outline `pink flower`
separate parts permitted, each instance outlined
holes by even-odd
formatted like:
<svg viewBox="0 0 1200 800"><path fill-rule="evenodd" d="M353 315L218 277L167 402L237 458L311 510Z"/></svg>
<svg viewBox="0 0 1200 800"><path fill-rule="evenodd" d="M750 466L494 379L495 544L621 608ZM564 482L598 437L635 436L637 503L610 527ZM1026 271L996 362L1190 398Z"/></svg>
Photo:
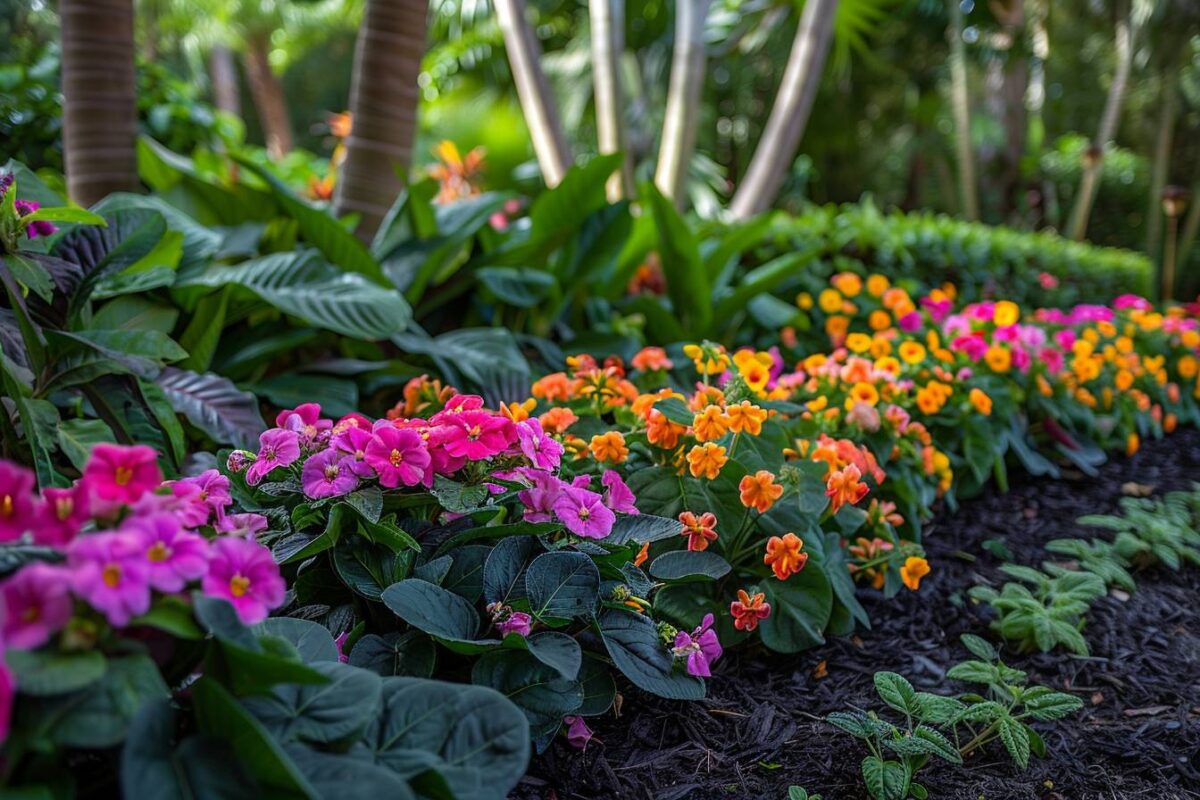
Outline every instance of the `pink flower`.
<svg viewBox="0 0 1200 800"><path fill-rule="evenodd" d="M371 438L365 452L365 461L378 473L380 485L389 488L395 488L402 484L406 486L414 486L422 482L425 477L432 460L421 433L412 429L399 429L393 426L381 426Z"/></svg>
<svg viewBox="0 0 1200 800"><path fill-rule="evenodd" d="M604 504L601 495L591 491L573 486L566 486L554 502L553 511L570 532L585 538L602 539L610 534L615 520L615 513Z"/></svg>
<svg viewBox="0 0 1200 800"><path fill-rule="evenodd" d="M171 485L173 493L178 497L185 498L192 503L203 507L203 520L199 525L207 524L212 517L220 517L232 502L229 479L215 469L209 469L197 476L174 481ZM193 488L197 491L191 492L187 487Z"/></svg>
<svg viewBox="0 0 1200 800"><path fill-rule="evenodd" d="M1021 372L1027 372L1031 363L1031 357L1028 350L1018 345L1013 348L1012 353L1012 357L1013 365L1017 367Z"/></svg>
<svg viewBox="0 0 1200 800"><path fill-rule="evenodd" d="M573 715L563 716L563 723L568 726L566 734L568 742L571 746L581 750L586 750L587 745L593 737L593 733L586 723L583 717Z"/></svg>
<svg viewBox="0 0 1200 800"><path fill-rule="evenodd" d="M3 639L9 649L32 650L41 646L66 625L72 616L73 604L69 591L69 579L65 569L36 561L25 566L0 586L0 596L3 602Z"/></svg>
<svg viewBox="0 0 1200 800"><path fill-rule="evenodd" d="M292 410L283 410L277 416L275 426L296 432L307 448L314 448L323 444L328 440L333 424L332 420L320 418L320 405L315 403L305 403Z"/></svg>
<svg viewBox="0 0 1200 800"><path fill-rule="evenodd" d="M0 541L11 541L19 538L28 530L35 529L41 515L38 502L34 492L35 477L32 472L7 461L0 461ZM0 413L8 413L1 409Z"/></svg>
<svg viewBox="0 0 1200 800"><path fill-rule="evenodd" d="M344 630L333 640L338 654L338 660L342 663L348 663L350 657L345 652L344 647L349 638L350 632Z"/></svg>
<svg viewBox="0 0 1200 800"><path fill-rule="evenodd" d="M722 656L723 651L716 634L712 629L714 618L712 614L706 614L701 623L691 634L681 631L677 634L673 651L674 658L686 660L686 671L693 676L702 677L711 677L710 665Z"/></svg>
<svg viewBox="0 0 1200 800"><path fill-rule="evenodd" d="M227 537L218 539L212 544L209 570L202 584L205 594L226 599L233 605L243 623L247 625L255 624L265 619L270 611L283 603L286 590L286 585L269 550L256 542L246 539Z"/></svg>
<svg viewBox="0 0 1200 800"><path fill-rule="evenodd" d="M871 433L877 432L881 424L881 418L877 409L869 404L857 400L846 416L846 421L857 426L866 432Z"/></svg>
<svg viewBox="0 0 1200 800"><path fill-rule="evenodd" d="M508 614L506 619L497 623L496 627L498 632L502 638L511 633L515 633L523 637L528 637L531 631L532 619L529 613L517 611L513 611Z"/></svg>
<svg viewBox="0 0 1200 800"><path fill-rule="evenodd" d="M154 489L162 483L162 475L158 466L156 453L151 447L143 445L125 446L106 444L99 444L94 447L84 471L84 479L89 486L94 497L109 503L131 505L145 493Z"/></svg>
<svg viewBox="0 0 1200 800"><path fill-rule="evenodd" d="M15 680L10 669L6 663L0 661L0 745L5 742L10 731L11 713L16 691Z"/></svg>
<svg viewBox="0 0 1200 800"><path fill-rule="evenodd" d="M1112 304L1113 308L1119 310L1127 309L1148 310L1152 309L1152 304L1146 299L1134 294L1124 294L1117 297Z"/></svg>
<svg viewBox="0 0 1200 800"><path fill-rule="evenodd" d="M631 514L636 514L640 513L636 506L636 497L623 480L618 472L614 470L606 470L601 477L601 484L607 489L604 500L606 506L616 512Z"/></svg>
<svg viewBox="0 0 1200 800"><path fill-rule="evenodd" d="M29 239L33 239L39 236L46 237L51 235L58 230L57 226L47 220L40 220L26 224L26 234ZM19 217L27 216L40 208L40 204L36 201L17 199L13 202Z"/></svg>
<svg viewBox="0 0 1200 800"><path fill-rule="evenodd" d="M74 538L81 528L90 518L89 488L85 482L79 481L71 488L65 489L46 487L42 493L43 497L42 512L39 522L33 529L34 541L39 544L57 547L65 546Z"/></svg>
<svg viewBox="0 0 1200 800"><path fill-rule="evenodd" d="M440 423L432 435L450 456L472 460L484 460L505 451L513 437L513 424L509 419L479 410L439 412Z"/></svg>
<svg viewBox="0 0 1200 800"><path fill-rule="evenodd" d="M530 470L525 474L532 483L530 488L518 492L518 498L524 506L524 520L528 522L552 522L554 504L565 486L561 480L549 473Z"/></svg>
<svg viewBox="0 0 1200 800"><path fill-rule="evenodd" d="M1063 371L1064 363L1064 357L1062 351L1051 347L1046 347L1039 351L1039 358L1045 365L1047 369L1052 375L1056 375Z"/></svg>
<svg viewBox="0 0 1200 800"><path fill-rule="evenodd" d="M168 514L157 514L150 516L128 520L121 530L134 536L148 569L147 579L152 588L165 593L181 591L188 582L201 578L207 571L207 560L208 542L203 536L184 531L176 517Z"/></svg>
<svg viewBox="0 0 1200 800"><path fill-rule="evenodd" d="M1057 288L1059 285L1059 281L1057 277L1047 272L1043 271L1038 274L1038 281L1041 288L1045 290L1051 290Z"/></svg>
<svg viewBox="0 0 1200 800"><path fill-rule="evenodd" d="M366 449L373 439L370 427L362 428L355 426L349 426L334 435L331 441L333 448L349 456L351 469L359 478L369 478L375 475L372 465L365 459Z"/></svg>
<svg viewBox="0 0 1200 800"><path fill-rule="evenodd" d="M1064 329L1055 333L1054 337L1057 344L1064 350L1070 350L1077 338L1075 331L1070 329Z"/></svg>
<svg viewBox="0 0 1200 800"><path fill-rule="evenodd" d="M255 458L254 454L244 450L234 450L228 455L226 463L227 471L233 474L239 474L243 472L248 468Z"/></svg>
<svg viewBox="0 0 1200 800"><path fill-rule="evenodd" d="M518 441L522 452L533 467L545 470L552 470L559 467L564 448L561 443L544 433L539 420L535 416L517 424L516 429Z"/></svg>
<svg viewBox="0 0 1200 800"><path fill-rule="evenodd" d="M71 569L71 581L73 592L103 614L114 627L124 627L132 617L146 613L150 606L151 592L148 580L149 564L137 538L127 533L102 533L77 538L68 549L68 564Z"/></svg>
<svg viewBox="0 0 1200 800"><path fill-rule="evenodd" d="M353 457L345 456L333 448L321 452L309 458L304 465L301 478L304 493L310 498L318 499L345 495L357 488L359 481L353 470Z"/></svg>
<svg viewBox="0 0 1200 800"><path fill-rule="evenodd" d="M898 325L902 331L911 333L920 330L922 323L920 312L912 311L902 317L898 321Z"/></svg>
<svg viewBox="0 0 1200 800"><path fill-rule="evenodd" d="M246 471L247 484L256 485L275 468L288 466L295 462L300 456L299 436L295 431L276 428L263 432L259 439L260 449L256 460Z"/></svg>
<svg viewBox="0 0 1200 800"><path fill-rule="evenodd" d="M445 405L443 410L434 415L430 421L436 424L441 424L445 417L468 411L472 411L482 409L484 404L482 397L475 395L460 394L452 397Z"/></svg>
<svg viewBox="0 0 1200 800"><path fill-rule="evenodd" d="M966 354L969 359L973 361L979 361L986 353L988 349L988 345L986 341L983 337L974 335L965 335L954 339L951 345L952 349Z"/></svg>
<svg viewBox="0 0 1200 800"><path fill-rule="evenodd" d="M885 409L884 416L892 425L898 433L902 435L907 431L911 418L907 410L897 405L891 404Z"/></svg>
<svg viewBox="0 0 1200 800"><path fill-rule="evenodd" d="M215 530L220 533L232 536L251 537L268 528L268 521L266 517L260 514L247 512L227 515L222 515L218 520L215 526Z"/></svg>

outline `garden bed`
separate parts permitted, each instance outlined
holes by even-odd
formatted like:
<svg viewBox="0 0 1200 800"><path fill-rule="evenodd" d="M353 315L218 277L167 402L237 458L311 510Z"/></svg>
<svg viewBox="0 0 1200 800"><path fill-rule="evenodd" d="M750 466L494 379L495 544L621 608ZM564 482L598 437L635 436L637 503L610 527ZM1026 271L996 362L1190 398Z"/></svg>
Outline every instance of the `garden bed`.
<svg viewBox="0 0 1200 800"><path fill-rule="evenodd" d="M823 721L830 711L877 707L871 674L891 669L908 677L918 689L946 690L945 670L968 655L957 639L961 633L987 634L985 612L966 598L967 589L983 581L1003 582L998 570L1005 547L1016 562L1037 565L1047 556L1041 545L1053 538L1098 534L1074 524L1080 514L1114 512L1122 495L1148 485L1155 494L1189 487L1200 473L1200 432L1188 429L1162 441L1148 442L1134 458L1110 460L1094 479L1074 472L1056 482L1019 477L1008 494L988 494L940 516L925 528L923 542L934 570L917 593L902 593L889 600L864 591L874 628L791 658L755 649L730 653L718 664L706 701L683 704L628 690L620 720L608 716L596 720L596 737L582 755L559 740L535 762L513 796L519 798L784 798L791 783L830 799L866 797L858 766L867 749ZM932 798L1070 799L1099 797L1173 799L1200 798L1200 578L1187 568L1177 574L1160 566L1137 576L1139 590L1127 599L1112 592L1092 606L1084 632L1093 654L1085 659L1058 652L1020 657L1006 648L1005 661L1030 672L1031 681L1080 695L1086 704L1081 714L1039 726L1050 752L1022 772L994 745L959 767L939 762L921 773Z"/></svg>

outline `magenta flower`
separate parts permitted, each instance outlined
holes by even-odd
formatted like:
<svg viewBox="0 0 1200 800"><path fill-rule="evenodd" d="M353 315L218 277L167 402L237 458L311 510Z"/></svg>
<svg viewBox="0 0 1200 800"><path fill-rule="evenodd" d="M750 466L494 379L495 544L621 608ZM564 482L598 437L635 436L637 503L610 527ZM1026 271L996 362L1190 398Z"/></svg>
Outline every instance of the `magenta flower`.
<svg viewBox="0 0 1200 800"><path fill-rule="evenodd" d="M26 224L26 234L29 239L33 239L39 236L46 237L51 235L58 230L57 226L45 219ZM40 208L40 204L36 201L17 199L13 202L19 217L27 216Z"/></svg>
<svg viewBox="0 0 1200 800"><path fill-rule="evenodd" d="M677 633L673 654L676 659L684 659L686 663L686 671L693 676L702 677L711 677L710 665L722 656L723 652L715 632L711 629L714 622L713 614L706 614L700 625L691 634L681 631Z"/></svg>
<svg viewBox="0 0 1200 800"><path fill-rule="evenodd" d="M179 480L172 483L172 490L177 496L186 496L191 502L204 506L204 521L198 524L206 524L212 517L220 517L232 502L229 479L215 469L209 469L197 476ZM193 494L182 487L194 487L197 491Z"/></svg>
<svg viewBox="0 0 1200 800"><path fill-rule="evenodd" d="M586 489L573 486L563 487L563 489L553 506L554 513L570 532L585 538L602 539L610 534L615 520L615 513L604 504L601 495Z"/></svg>
<svg viewBox="0 0 1200 800"><path fill-rule="evenodd" d="M34 476L32 472L8 461L0 461L0 541L11 541L19 538L28 530L35 529L41 515L38 501L34 493Z"/></svg>
<svg viewBox="0 0 1200 800"><path fill-rule="evenodd" d="M1039 359L1045 364L1048 371L1052 374L1056 375L1062 371L1064 366L1064 354L1059 350L1049 346L1041 349L1039 353Z"/></svg>
<svg viewBox="0 0 1200 800"><path fill-rule="evenodd" d="M514 437L514 425L509 419L480 410L469 410L450 413L441 412L442 420L432 434L450 456L474 460L487 459L506 450Z"/></svg>
<svg viewBox="0 0 1200 800"><path fill-rule="evenodd" d="M898 326L904 331L911 333L920 330L922 323L922 318L919 312L913 311L901 317L898 321Z"/></svg>
<svg viewBox="0 0 1200 800"><path fill-rule="evenodd" d="M5 742L10 731L11 714L16 692L16 685L14 677L6 662L0 661L0 745Z"/></svg>
<svg viewBox="0 0 1200 800"><path fill-rule="evenodd" d="M454 396L448 400L443 409L430 418L430 422L436 425L444 422L446 418L460 413L482 409L485 404L481 396L460 394Z"/></svg>
<svg viewBox="0 0 1200 800"><path fill-rule="evenodd" d="M201 578L207 572L208 552L208 541L200 535L184 531L176 517L168 514L156 514L151 516L129 519L120 531L134 536L148 568L147 579L151 587L159 591L168 593L181 591L189 582Z"/></svg>
<svg viewBox="0 0 1200 800"><path fill-rule="evenodd" d="M131 505L145 493L154 489L163 482L154 449L144 445L124 446L108 444L99 444L94 447L84 471L84 477L94 496L107 503L126 504Z"/></svg>
<svg viewBox="0 0 1200 800"><path fill-rule="evenodd" d="M226 465L227 471L233 474L240 474L246 470L253 462L255 458L254 454L244 450L233 450L227 458Z"/></svg>
<svg viewBox="0 0 1200 800"><path fill-rule="evenodd" d="M137 537L127 533L102 533L77 538L68 549L68 564L71 569L71 581L73 592L103 614L114 627L124 627L132 617L147 613L151 599L151 589L148 581L149 565Z"/></svg>
<svg viewBox="0 0 1200 800"><path fill-rule="evenodd" d="M277 428L264 431L259 438L260 449L257 458L246 471L247 484L256 485L275 468L289 466L300 457L299 435L294 431Z"/></svg>
<svg viewBox="0 0 1200 800"><path fill-rule="evenodd" d="M553 518L554 505L566 484L556 477L546 472L529 470L525 475L532 483L531 487L518 492L518 498L524 506L524 520L528 522L550 522Z"/></svg>
<svg viewBox="0 0 1200 800"><path fill-rule="evenodd" d="M283 604L286 585L270 552L266 547L247 539L227 537L218 539L212 544L209 570L202 583L205 594L226 599L233 605L243 623L247 625L255 624L267 618L269 611Z"/></svg>
<svg viewBox="0 0 1200 800"><path fill-rule="evenodd" d="M216 521L215 530L219 533L233 536L246 537L251 537L268 528L268 520L264 515L246 512L235 514L223 515Z"/></svg>
<svg viewBox="0 0 1200 800"><path fill-rule="evenodd" d="M310 457L305 463L300 477L304 492L309 498L318 499L345 495L357 488L359 481L353 470L353 457L344 455L335 449L330 448Z"/></svg>
<svg viewBox="0 0 1200 800"><path fill-rule="evenodd" d="M333 424L332 420L320 418L320 405L315 403L305 403L292 410L284 410L277 415L276 422L277 427L296 432L305 446L311 449L324 444L329 438Z"/></svg>
<svg viewBox="0 0 1200 800"><path fill-rule="evenodd" d="M36 561L25 566L0 586L3 640L10 649L31 650L41 646L66 625L72 616L73 602L69 592L69 577L63 568Z"/></svg>
<svg viewBox="0 0 1200 800"><path fill-rule="evenodd" d="M604 497L605 505L614 511L629 514L640 514L636 506L636 496L623 480L618 472L614 470L606 470L601 477L601 483L607 490Z"/></svg>
<svg viewBox="0 0 1200 800"><path fill-rule="evenodd" d="M422 482L432 461L423 437L417 430L407 428L403 429L388 425L379 427L372 436L368 435L370 440L366 447L365 461L378 474L380 485L389 488L395 488L401 485L412 487Z"/></svg>
<svg viewBox="0 0 1200 800"><path fill-rule="evenodd" d="M529 613L517 611L513 611L508 614L507 618L497 623L497 630L501 637L506 636L511 633L515 633L523 637L528 637L531 631L532 619Z"/></svg>
<svg viewBox="0 0 1200 800"><path fill-rule="evenodd" d="M586 723L584 718L576 715L563 716L563 723L568 726L566 734L568 742L571 746L581 750L586 750L587 746L593 737L593 733Z"/></svg>
<svg viewBox="0 0 1200 800"><path fill-rule="evenodd" d="M344 630L333 640L338 654L338 660L342 663L348 663L349 657L344 648L349 638L350 632Z"/></svg>
<svg viewBox="0 0 1200 800"><path fill-rule="evenodd" d="M548 435L544 432L538 419L532 417L516 425L516 431L520 448L523 453L533 467L544 470L552 470L559 467L564 449L562 444Z"/></svg>
<svg viewBox="0 0 1200 800"><path fill-rule="evenodd" d="M375 476L375 472L365 458L367 446L371 443L373 437L370 428L361 428L354 426L348 425L340 431L333 434L331 441L333 448L351 458L351 469L359 478L369 478Z"/></svg>
<svg viewBox="0 0 1200 800"><path fill-rule="evenodd" d="M34 541L41 545L61 547L69 543L90 518L90 508L89 489L85 481L80 481L70 488L62 489L48 487L42 491L43 501L39 522L33 529Z"/></svg>

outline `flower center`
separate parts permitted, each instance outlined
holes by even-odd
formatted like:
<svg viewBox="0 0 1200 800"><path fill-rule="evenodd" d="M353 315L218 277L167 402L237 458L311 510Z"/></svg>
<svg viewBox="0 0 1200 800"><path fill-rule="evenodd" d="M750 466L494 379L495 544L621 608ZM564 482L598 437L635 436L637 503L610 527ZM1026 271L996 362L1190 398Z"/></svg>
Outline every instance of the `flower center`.
<svg viewBox="0 0 1200 800"><path fill-rule="evenodd" d="M152 562L159 563L167 560L172 554L172 549L167 546L161 541L157 541L147 550L147 558Z"/></svg>
<svg viewBox="0 0 1200 800"><path fill-rule="evenodd" d="M115 589L120 585L122 576L122 569L120 565L116 563L109 563L104 566L102 570L102 579L104 583L108 588Z"/></svg>
<svg viewBox="0 0 1200 800"><path fill-rule="evenodd" d="M230 592L234 598L238 598L242 597L248 592L250 585L250 580L240 574L237 574L230 579Z"/></svg>
<svg viewBox="0 0 1200 800"><path fill-rule="evenodd" d="M336 464L330 464L324 468L324 475L327 481L333 481L339 476L339 466Z"/></svg>
<svg viewBox="0 0 1200 800"><path fill-rule="evenodd" d="M13 496L9 494L5 494L0 500L0 516L7 518L13 517L15 509L15 504Z"/></svg>
<svg viewBox="0 0 1200 800"><path fill-rule="evenodd" d="M393 449L390 454L389 460L391 465L394 467L398 467L403 463L404 459L403 453L397 449Z"/></svg>
<svg viewBox="0 0 1200 800"><path fill-rule="evenodd" d="M267 461L274 460L276 456L275 451L273 447L268 446L262 450L261 455L262 459Z"/></svg>
<svg viewBox="0 0 1200 800"><path fill-rule="evenodd" d="M468 433L468 437L473 440L478 439L481 434L481 429L480 425L474 425Z"/></svg>
<svg viewBox="0 0 1200 800"><path fill-rule="evenodd" d="M65 521L69 519L74 510L74 504L73 499L66 497L56 499L55 508L56 516L61 521Z"/></svg>
<svg viewBox="0 0 1200 800"><path fill-rule="evenodd" d="M585 521L590 518L590 512L588 508L584 507L579 510L578 516L581 520Z"/></svg>
<svg viewBox="0 0 1200 800"><path fill-rule="evenodd" d="M40 606L33 604L24 609L21 615L22 621L28 623L35 623L41 616L41 611Z"/></svg>
<svg viewBox="0 0 1200 800"><path fill-rule="evenodd" d="M118 466L114 473L114 481L119 486L125 486L132 480L133 474L133 470L126 466Z"/></svg>

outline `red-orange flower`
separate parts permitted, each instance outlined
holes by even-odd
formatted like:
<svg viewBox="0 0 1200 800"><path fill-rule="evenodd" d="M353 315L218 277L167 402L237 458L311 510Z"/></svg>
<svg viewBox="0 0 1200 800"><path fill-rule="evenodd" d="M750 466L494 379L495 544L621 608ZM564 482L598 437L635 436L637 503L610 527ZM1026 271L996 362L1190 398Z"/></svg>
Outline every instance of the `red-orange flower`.
<svg viewBox="0 0 1200 800"><path fill-rule="evenodd" d="M845 468L830 475L827 481L826 493L831 503L831 512L836 514L843 505L847 503L854 505L865 497L869 490L868 486L861 482L862 474L858 467L853 464L848 464Z"/></svg>
<svg viewBox="0 0 1200 800"><path fill-rule="evenodd" d="M649 542L645 542L642 546L634 560L634 565L640 567L645 563L648 558L649 548Z"/></svg>
<svg viewBox="0 0 1200 800"><path fill-rule="evenodd" d="M697 517L693 512L683 511L678 518L683 525L680 535L689 537L687 549L691 551L702 551L706 549L711 541L715 541L718 537L715 527L717 523L715 515L710 512L706 512Z"/></svg>
<svg viewBox="0 0 1200 800"><path fill-rule="evenodd" d="M562 434L580 418L567 407L552 407L542 414L539 418L544 432L555 434Z"/></svg>
<svg viewBox="0 0 1200 800"><path fill-rule="evenodd" d="M744 589L737 590L738 600L731 602L730 612L734 619L734 627L739 630L752 631L756 629L760 621L770 616L771 608L770 604L765 602L765 593L757 593L751 597Z"/></svg>
<svg viewBox="0 0 1200 800"><path fill-rule="evenodd" d="M804 544L801 538L790 532L781 537L771 536L767 543L764 564L771 567L777 579L785 580L791 575L797 573L803 569L808 559L808 554L801 551Z"/></svg>
<svg viewBox="0 0 1200 800"><path fill-rule="evenodd" d="M645 372L672 369L673 363L668 357L665 350L660 347L646 347L639 351L633 358L631 362L635 369Z"/></svg>
<svg viewBox="0 0 1200 800"><path fill-rule="evenodd" d="M783 494L783 487L775 483L775 476L767 470L759 470L753 475L747 475L742 478L739 484L740 500L745 507L757 509L761 513L766 513Z"/></svg>

